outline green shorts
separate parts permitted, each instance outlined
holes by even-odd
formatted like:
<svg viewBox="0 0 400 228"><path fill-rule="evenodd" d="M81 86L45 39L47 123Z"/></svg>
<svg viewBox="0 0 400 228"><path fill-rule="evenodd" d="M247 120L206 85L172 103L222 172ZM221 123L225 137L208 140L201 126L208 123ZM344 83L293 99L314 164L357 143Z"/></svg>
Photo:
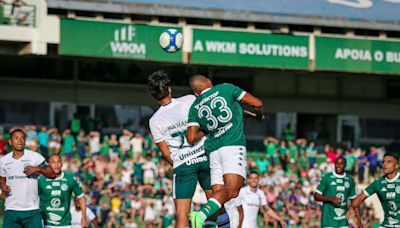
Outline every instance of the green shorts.
<svg viewBox="0 0 400 228"><path fill-rule="evenodd" d="M208 157L204 154L188 161L187 162L173 169L173 199L190 199L193 197L196 187L198 180L203 190L211 190L211 184L210 171Z"/></svg>
<svg viewBox="0 0 400 228"><path fill-rule="evenodd" d="M4 228L39 228L43 227L42 217L40 212L38 208L37 210L24 211L6 210L4 214L3 227Z"/></svg>

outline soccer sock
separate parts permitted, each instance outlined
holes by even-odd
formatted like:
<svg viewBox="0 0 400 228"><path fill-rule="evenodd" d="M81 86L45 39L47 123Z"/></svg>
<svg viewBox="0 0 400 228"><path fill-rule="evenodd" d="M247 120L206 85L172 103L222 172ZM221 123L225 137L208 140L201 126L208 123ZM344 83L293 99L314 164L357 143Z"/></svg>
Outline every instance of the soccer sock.
<svg viewBox="0 0 400 228"><path fill-rule="evenodd" d="M218 227L216 222L210 221L206 221L203 226L203 228L217 228Z"/></svg>
<svg viewBox="0 0 400 228"><path fill-rule="evenodd" d="M206 204L201 208L200 213L200 214L204 220L204 221L210 216L217 212L221 207L221 205L216 199L212 198L210 198Z"/></svg>
<svg viewBox="0 0 400 228"><path fill-rule="evenodd" d="M220 214L217 219L217 224L219 228L230 228L230 220L229 216L227 212L223 213L225 214Z"/></svg>

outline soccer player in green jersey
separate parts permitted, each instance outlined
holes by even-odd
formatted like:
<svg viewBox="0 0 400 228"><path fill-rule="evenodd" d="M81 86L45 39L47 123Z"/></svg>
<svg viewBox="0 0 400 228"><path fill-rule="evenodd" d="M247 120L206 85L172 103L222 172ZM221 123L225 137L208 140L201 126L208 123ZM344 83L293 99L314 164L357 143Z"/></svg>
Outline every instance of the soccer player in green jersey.
<svg viewBox="0 0 400 228"><path fill-rule="evenodd" d="M86 212L86 204L84 195L81 187L77 180L76 180L71 172L65 172L61 171L62 165L61 157L57 154L54 154L49 157L49 165L58 176L54 179L49 179L41 176L38 181L38 185L40 201L40 209L43 215L44 223L46 228L62 227L64 228L71 227L71 217L70 208L72 196L72 192L77 197L81 208L82 217L81 222L81 227L87 227Z"/></svg>
<svg viewBox="0 0 400 228"><path fill-rule="evenodd" d="M335 171L326 174L322 177L320 182L316 190L313 198L317 201L323 202L321 227L348 227L348 221L346 217L346 213L348 206L348 201L353 200L356 196L355 187L355 183L353 178L345 173L344 170L346 166L346 159L343 157L338 157L335 162ZM359 219L357 215L357 223L360 224Z"/></svg>
<svg viewBox="0 0 400 228"><path fill-rule="evenodd" d="M189 82L192 89L197 97L190 109L189 113L187 133L187 139L190 144L195 143L201 134L207 133L207 138L204 145L205 151L209 157L210 164L211 182L213 195L201 209L202 210L192 212L189 216L192 227L201 227L206 219L218 211L224 203L233 198L237 197L246 177L246 168L247 164L246 153L246 143L243 128L243 113L254 118L261 120L263 119L263 108L262 101L250 94L231 84L221 84L214 87L211 80L201 75L191 77ZM240 103L253 107L255 113L246 111L244 113Z"/></svg>
<svg viewBox="0 0 400 228"><path fill-rule="evenodd" d="M384 155L382 170L385 175L377 179L373 182L361 193L353 200L349 210L347 213L347 217L352 217L356 208L367 198L375 193L376 193L381 203L382 207L384 211L384 219L380 226L381 227L400 227L400 175L397 171L399 167L399 156L395 153L391 153L389 152Z"/></svg>

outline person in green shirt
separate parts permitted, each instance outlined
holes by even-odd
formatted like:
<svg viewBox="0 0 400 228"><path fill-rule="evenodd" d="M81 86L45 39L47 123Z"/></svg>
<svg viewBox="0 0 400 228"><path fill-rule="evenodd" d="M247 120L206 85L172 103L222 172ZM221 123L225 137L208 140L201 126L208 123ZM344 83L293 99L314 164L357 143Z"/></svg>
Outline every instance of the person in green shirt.
<svg viewBox="0 0 400 228"><path fill-rule="evenodd" d="M357 159L354 155L354 154L353 150L349 150L345 152L346 156L345 154L346 162L346 166L345 170L346 172L352 174L350 175L354 175L355 168L357 160Z"/></svg>
<svg viewBox="0 0 400 228"><path fill-rule="evenodd" d="M70 129L66 129L63 133L62 138L63 138L62 149L63 155L68 159L70 159L74 157L74 149L76 144L75 143L75 139L71 133L71 131Z"/></svg>
<svg viewBox="0 0 400 228"><path fill-rule="evenodd" d="M349 200L353 200L356 196L354 179L349 175L347 175L344 171L346 164L346 159L343 157L338 157L335 162L335 171L326 174L322 177L320 182L314 194L314 199L317 201L323 202L321 223L321 227L348 227L348 221L346 217L347 207ZM358 212L356 218L358 225L360 222Z"/></svg>
<svg viewBox="0 0 400 228"><path fill-rule="evenodd" d="M286 128L284 130L283 135L284 133L284 138L286 142L293 141L295 139L294 136L294 132L292 128L290 123L288 123Z"/></svg>
<svg viewBox="0 0 400 228"><path fill-rule="evenodd" d="M75 140L78 139L76 138L79 133L79 132L81 129L81 124L80 119L78 113L74 113L73 117L70 121L70 127L71 133L74 137Z"/></svg>
<svg viewBox="0 0 400 228"><path fill-rule="evenodd" d="M280 147L279 145L278 150L280 163L284 171L287 171L288 155L288 149L285 141L281 141L280 143Z"/></svg>
<svg viewBox="0 0 400 228"><path fill-rule="evenodd" d="M261 100L233 85L226 83L213 86L211 80L201 75L197 75L190 78L189 83L194 92L197 97L190 109L187 127L187 141L192 144L199 140L206 132L207 136L204 145L205 151L209 157L211 180L212 189L213 193L211 199L202 207L200 211L194 211L190 213L190 220L192 227L202 227L206 219L218 211L222 206L227 201L238 196L239 191L245 180L246 176L246 142L243 127L243 113L248 116L260 120L264 120L263 109L263 104ZM240 103L251 106L255 112L243 111Z"/></svg>
<svg viewBox="0 0 400 228"><path fill-rule="evenodd" d="M272 137L268 137L264 139L264 145L266 149L267 155L271 165L275 166L275 160L277 152L277 150L278 140Z"/></svg>
<svg viewBox="0 0 400 228"><path fill-rule="evenodd" d="M315 147L315 143L314 142L310 142L309 145L306 150L308 161L309 159L310 167L313 167L316 162L316 159L317 151Z"/></svg>
<svg viewBox="0 0 400 228"><path fill-rule="evenodd" d="M399 156L397 153L389 152L384 155L383 162L382 170L384 175L374 181L362 192L353 200L351 204L347 213L347 218L353 217L356 210L361 204L363 202L370 196L376 193L381 204L384 212L384 219L380 226L381 227L400 227L400 173L397 171L399 167Z"/></svg>
<svg viewBox="0 0 400 228"><path fill-rule="evenodd" d="M82 214L81 224L83 228L88 226L86 218L86 203L83 191L79 183L70 172L65 172L61 171L62 165L61 157L58 154L54 154L49 157L49 165L57 176L55 179L50 179L43 176L39 177L38 182L38 190L40 202L40 210L41 210L45 226L49 228L58 227L67 227L71 225L71 218L70 207L73 192L79 200Z"/></svg>

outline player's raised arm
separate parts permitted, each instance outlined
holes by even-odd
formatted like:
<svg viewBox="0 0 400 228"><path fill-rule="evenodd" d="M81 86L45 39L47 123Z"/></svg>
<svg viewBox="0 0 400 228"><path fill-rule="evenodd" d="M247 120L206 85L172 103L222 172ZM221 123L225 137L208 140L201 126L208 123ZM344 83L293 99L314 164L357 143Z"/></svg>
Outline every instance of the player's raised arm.
<svg viewBox="0 0 400 228"><path fill-rule="evenodd" d="M254 118L258 120L262 120L265 118L263 114L263 103L262 101L251 94L247 92L246 92L242 99L241 98L240 102L246 105L252 106L254 109L254 115L249 111L245 110L244 112L245 116L253 117Z"/></svg>

